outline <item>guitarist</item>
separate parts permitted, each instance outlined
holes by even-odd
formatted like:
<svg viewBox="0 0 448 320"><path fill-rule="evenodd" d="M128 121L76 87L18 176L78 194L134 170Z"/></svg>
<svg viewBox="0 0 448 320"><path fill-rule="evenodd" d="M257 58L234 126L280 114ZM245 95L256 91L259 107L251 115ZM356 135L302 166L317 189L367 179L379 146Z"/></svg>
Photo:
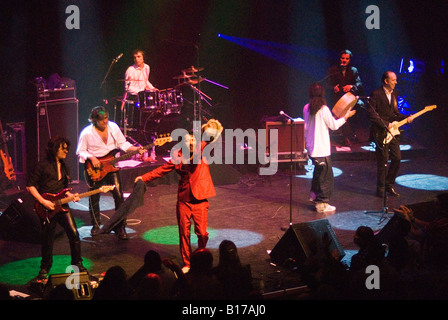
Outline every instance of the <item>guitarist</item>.
<svg viewBox="0 0 448 320"><path fill-rule="evenodd" d="M401 158L400 143L399 135L397 135L387 144L382 144L388 132L393 126L393 121L400 121L406 119L409 124L413 121L413 117L407 117L399 112L397 103L398 99L398 94L395 88L397 81L397 77L395 73L391 71L385 71L381 79L382 86L376 89L371 93L367 113L368 117L372 124L370 134L370 139L376 144L377 172L377 197L383 197L384 192L395 197L400 196L393 187L399 170ZM387 169L388 158L391 163Z"/></svg>
<svg viewBox="0 0 448 320"><path fill-rule="evenodd" d="M109 121L109 115L107 110L102 106L96 106L91 111L89 119L91 124L83 129L80 134L76 153L81 163L85 163L89 160L93 167L100 170L102 165L98 159L107 155L112 151L118 149L125 151L134 151L139 150L144 151L141 147L137 147L128 142L118 126L115 122ZM119 171L114 172L110 172L102 179L98 181L94 181L86 174L87 182L90 190L97 189L102 186L107 185L115 185L114 189L110 191L113 195L116 211L124 201L122 190L120 182ZM92 236L99 234L101 222L99 201L101 195L98 193L89 197L89 210L92 226L91 232ZM122 221L114 230L121 240L125 240L128 238L125 229L126 221Z"/></svg>
<svg viewBox="0 0 448 320"><path fill-rule="evenodd" d="M53 202L45 199L42 195L46 193L56 194L68 187L70 179L69 171L64 161L66 158L69 150L70 144L69 140L59 136L55 136L48 142L46 150L46 159L38 163L33 172L29 175L26 187L28 191L45 209L54 210L55 206ZM80 239L76 224L69 208L68 203L62 206L67 210L56 213L50 220L46 219L41 219L42 223L42 236L41 249L42 257L40 271L37 277L39 279L46 279L51 268L53 260L53 254L54 234L57 222L63 227L68 237L71 251L71 264L77 266L81 272L86 270L82 263ZM79 195L68 192L66 196L74 196L74 202L79 201Z"/></svg>

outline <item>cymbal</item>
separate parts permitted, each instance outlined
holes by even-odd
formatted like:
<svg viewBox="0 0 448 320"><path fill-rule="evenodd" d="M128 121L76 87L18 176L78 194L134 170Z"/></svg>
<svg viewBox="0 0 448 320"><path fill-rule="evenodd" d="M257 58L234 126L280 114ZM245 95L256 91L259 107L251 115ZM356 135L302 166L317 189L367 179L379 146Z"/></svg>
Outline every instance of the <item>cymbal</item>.
<svg viewBox="0 0 448 320"><path fill-rule="evenodd" d="M189 84L194 84L194 85L199 83L207 79L203 77L198 77L200 78L190 79L187 81Z"/></svg>
<svg viewBox="0 0 448 320"><path fill-rule="evenodd" d="M191 76L184 74L181 75L173 77L173 79L187 79L191 78Z"/></svg>
<svg viewBox="0 0 448 320"><path fill-rule="evenodd" d="M187 73L193 73L197 72L202 71L205 69L201 67L196 68L193 66L190 67L190 68L182 70L182 72Z"/></svg>

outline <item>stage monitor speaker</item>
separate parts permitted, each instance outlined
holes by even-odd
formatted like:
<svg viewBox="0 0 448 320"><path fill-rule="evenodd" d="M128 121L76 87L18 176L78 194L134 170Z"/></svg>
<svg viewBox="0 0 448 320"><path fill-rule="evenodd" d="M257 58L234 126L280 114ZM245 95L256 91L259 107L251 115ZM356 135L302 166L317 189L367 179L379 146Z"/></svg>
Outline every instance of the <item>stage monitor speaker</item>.
<svg viewBox="0 0 448 320"><path fill-rule="evenodd" d="M345 253L338 240L327 218L318 220L302 223L292 225L285 233L270 253L271 261L280 266L299 266L303 264L307 258L314 256L322 247L322 239L325 233L327 233L331 241L329 250L332 252L336 249L340 258L344 257Z"/></svg>
<svg viewBox="0 0 448 320"><path fill-rule="evenodd" d="M72 291L74 300L91 300L93 296L89 277L88 272L81 272L77 273L53 274L50 275L47 283L44 290L44 299L48 299L52 294L52 290L61 285L65 290L67 287L67 278L72 277L69 281L70 286L73 286L73 289L68 289ZM76 279L78 283L75 285L72 281ZM61 296L56 296L55 299L61 299ZM60 294L58 292L56 295Z"/></svg>
<svg viewBox="0 0 448 320"><path fill-rule="evenodd" d="M274 121L272 122L266 122L266 130L267 138L266 136L267 150L269 154L270 148L270 130L274 129L278 130L278 154L284 153L291 152L291 122L286 123L279 121ZM304 152L305 148L304 131L304 120L296 119L294 122L292 133L292 152L296 153L300 153Z"/></svg>
<svg viewBox="0 0 448 320"><path fill-rule="evenodd" d="M14 241L30 243L40 243L42 229L39 217L34 210L34 197L25 193L11 202L10 206L0 215L0 236L3 240L10 241Z"/></svg>
<svg viewBox="0 0 448 320"><path fill-rule="evenodd" d="M75 152L77 147L79 127L78 124L78 100L58 101L54 101L50 103L39 102L37 105L37 133L38 155L38 162L44 159L46 155L46 147L49 140L56 135L62 136L68 139L71 144L70 150L66 160L71 174L71 179L73 183L79 183L79 163Z"/></svg>

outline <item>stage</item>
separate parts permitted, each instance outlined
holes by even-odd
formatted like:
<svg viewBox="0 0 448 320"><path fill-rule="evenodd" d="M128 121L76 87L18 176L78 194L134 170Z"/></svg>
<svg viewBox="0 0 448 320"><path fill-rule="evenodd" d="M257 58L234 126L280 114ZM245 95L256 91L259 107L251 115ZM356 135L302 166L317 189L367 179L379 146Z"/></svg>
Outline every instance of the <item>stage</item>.
<svg viewBox="0 0 448 320"><path fill-rule="evenodd" d="M265 300L284 299L307 299L308 288L299 275L296 269L272 263L269 253L276 245L290 226L316 222L328 222L334 232L334 240L339 243L344 252L343 261L349 264L351 257L358 249L353 240L354 231L362 224L380 232L394 214L382 214L383 199L375 197L376 161L370 150L359 145L349 150L334 152L335 191L331 203L338 209L332 214L318 214L308 200L308 196L313 168L306 163L293 165L292 177L289 163L280 164L277 174L261 177L253 166L211 165L211 172L216 186L217 196L210 199L208 226L210 237L208 247L214 255L214 263L218 263L218 246L223 239L230 239L236 243L242 263L250 263L255 287L260 289ZM128 216L127 230L130 239L124 242L112 233L91 238L87 197L71 206L82 240L82 255L91 277L98 277L110 267L118 265L124 268L129 277L143 264L143 257L148 250L156 250L164 257L180 262L175 211L177 192L177 174L173 173L148 186L144 200L144 205ZM399 206L434 201L437 194L447 191L448 167L439 165L446 162L445 158L423 152L424 148L418 152L412 152L412 144L403 151L403 158L396 189L402 195L398 198L388 198L386 205L390 210ZM31 288L30 281L38 274L40 259L40 244L18 240L0 240L0 282L9 288L31 295L26 299L39 299L39 294ZM61 231L55 242L55 264L50 273L64 273L70 253L66 237ZM164 160L159 157L156 163L149 163L133 168L123 168L121 174L127 194L132 191L133 178L162 164ZM112 197L106 194L101 197L102 218L104 222L114 214ZM71 186L78 192L86 192L86 184L82 181ZM19 193L9 198L23 197L26 205L29 200L25 194ZM432 219L429 211L421 218ZM366 209L378 213L365 213ZM192 238L195 246L196 238L193 234Z"/></svg>

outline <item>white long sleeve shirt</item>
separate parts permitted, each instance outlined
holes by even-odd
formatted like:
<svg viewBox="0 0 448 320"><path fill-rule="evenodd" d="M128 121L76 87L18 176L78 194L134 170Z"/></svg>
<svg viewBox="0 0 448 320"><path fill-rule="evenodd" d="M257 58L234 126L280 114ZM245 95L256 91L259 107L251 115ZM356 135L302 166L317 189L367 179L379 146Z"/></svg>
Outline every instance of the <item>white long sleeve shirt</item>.
<svg viewBox="0 0 448 320"><path fill-rule="evenodd" d="M145 90L148 87L150 90L155 88L149 81L150 69L149 65L145 64L143 68L138 68L135 64L127 68L125 75L125 80L130 80L125 82L125 91L132 95L136 95L140 92Z"/></svg>
<svg viewBox="0 0 448 320"><path fill-rule="evenodd" d="M313 116L310 115L309 110L309 104L305 105L303 110L305 125L305 146L310 157L326 157L331 155L331 147L329 129L333 130L337 130L346 122L345 118L335 119L330 110L326 105L322 106L320 110Z"/></svg>
<svg viewBox="0 0 448 320"><path fill-rule="evenodd" d="M118 126L115 122L108 121L108 132L107 143L104 142L92 124L83 129L80 134L76 153L79 158L79 163L84 163L90 156L101 157L107 155L111 151L115 149L120 149L126 152L132 145L130 142L128 142Z"/></svg>

